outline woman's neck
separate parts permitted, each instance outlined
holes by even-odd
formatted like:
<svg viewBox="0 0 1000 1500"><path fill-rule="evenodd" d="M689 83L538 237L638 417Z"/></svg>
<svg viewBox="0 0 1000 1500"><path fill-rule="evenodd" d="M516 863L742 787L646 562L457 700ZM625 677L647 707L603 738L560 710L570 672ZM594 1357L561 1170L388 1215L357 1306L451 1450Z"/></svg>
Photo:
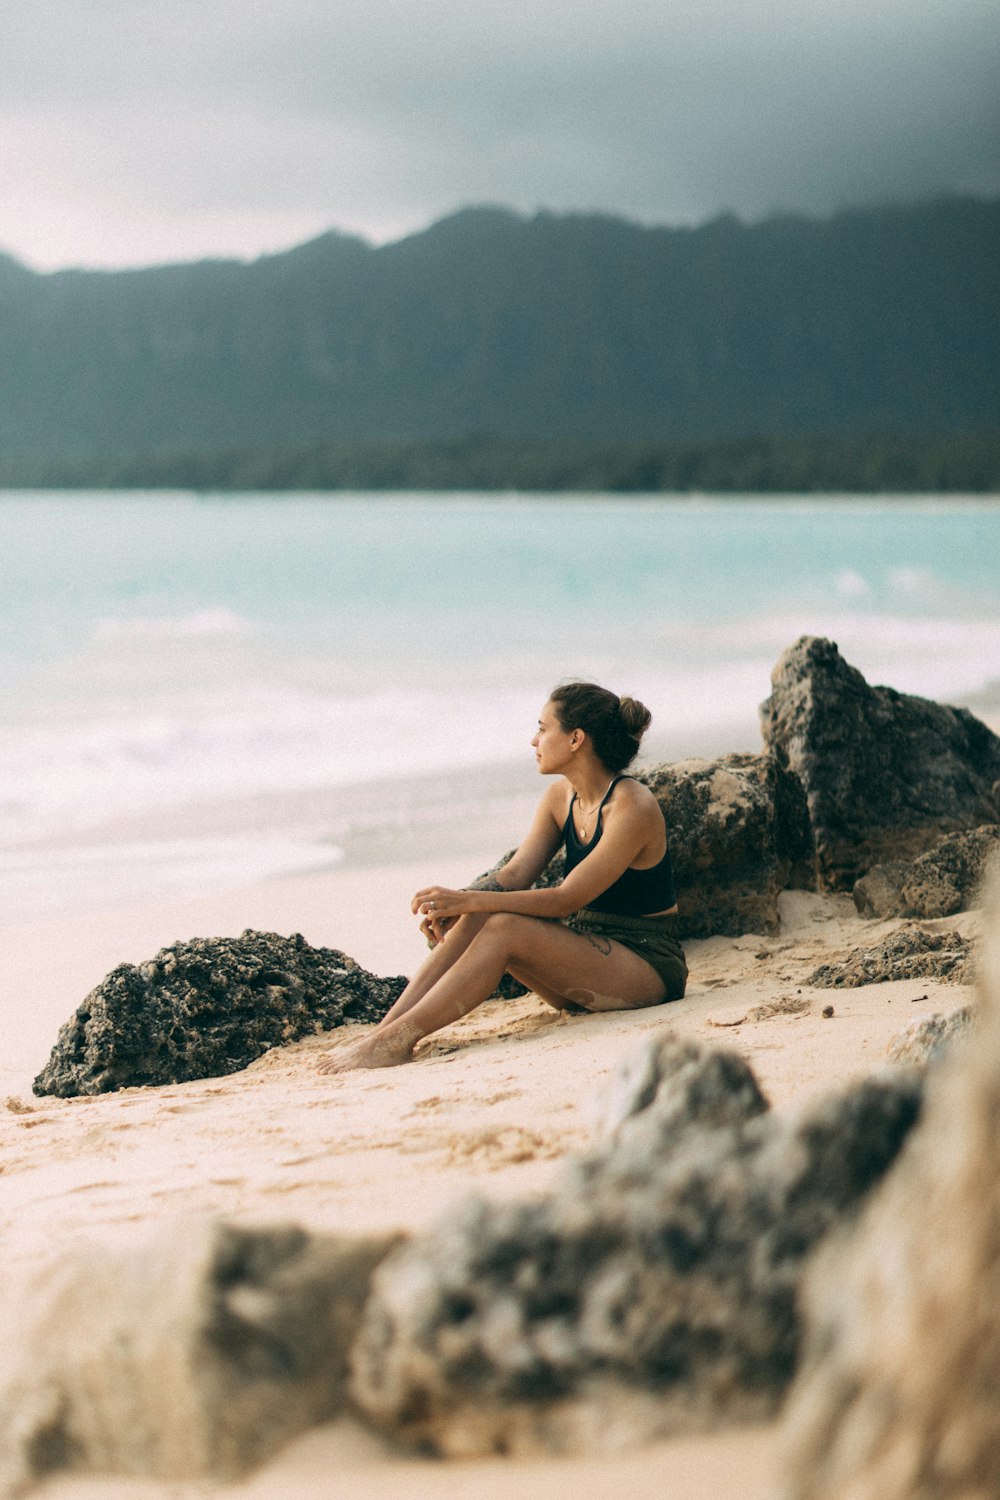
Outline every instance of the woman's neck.
<svg viewBox="0 0 1000 1500"><path fill-rule="evenodd" d="M612 773L599 762L589 766L572 766L565 774L573 788L579 803L589 809L597 808L618 775Z"/></svg>

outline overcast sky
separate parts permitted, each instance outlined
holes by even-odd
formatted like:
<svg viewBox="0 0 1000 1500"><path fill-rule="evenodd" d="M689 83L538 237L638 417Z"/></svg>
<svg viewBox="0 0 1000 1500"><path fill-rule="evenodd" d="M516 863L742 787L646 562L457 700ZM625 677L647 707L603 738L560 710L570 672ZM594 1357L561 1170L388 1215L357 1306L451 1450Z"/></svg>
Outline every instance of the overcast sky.
<svg viewBox="0 0 1000 1500"><path fill-rule="evenodd" d="M729 210L754 220L778 209L822 213L844 205L915 198L943 191L1000 193L1000 0L327 0L26 0L6 7L0 53L4 143L0 158L0 246L35 267L138 264L211 255L254 256L338 227L379 242L399 237L469 203L504 203L520 209L602 210L653 223L692 223Z"/></svg>

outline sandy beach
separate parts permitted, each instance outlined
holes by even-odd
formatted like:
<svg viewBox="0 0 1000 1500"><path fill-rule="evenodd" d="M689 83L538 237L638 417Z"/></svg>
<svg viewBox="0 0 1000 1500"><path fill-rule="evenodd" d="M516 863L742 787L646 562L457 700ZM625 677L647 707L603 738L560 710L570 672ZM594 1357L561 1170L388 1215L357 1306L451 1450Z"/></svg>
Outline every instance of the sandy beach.
<svg viewBox="0 0 1000 1500"><path fill-rule="evenodd" d="M426 861L386 867L337 868L183 902L122 908L71 919L7 926L0 933L0 976L5 1044L0 1058L2 1249L6 1265L28 1262L55 1239L118 1242L192 1215L219 1214L244 1223L289 1222L348 1233L420 1229L463 1193L518 1197L545 1191L563 1159L591 1141L599 1092L622 1058L663 1028L742 1051L776 1109L787 1111L883 1064L886 1045L911 1019L964 1004L968 990L932 981L898 982L845 991L810 989L805 979L823 959L883 935L889 924L862 922L849 899L789 891L780 898L782 925L777 934L710 939L686 944L692 978L682 1003L633 1013L570 1017L551 1011L534 997L494 1002L422 1045L413 1064L387 1071L320 1077L313 1064L337 1038L316 1037L267 1054L245 1071L225 1078L69 1100L35 1098L30 1089L61 1024L114 963L142 960L178 937L238 933L246 927L303 934L314 945L340 947L378 974L410 973L424 950L407 902L429 873ZM357 1497L493 1495L517 1497L655 1493L709 1500L737 1482L751 1500L777 1492L777 1446L772 1428L669 1442L602 1461L441 1463L402 1454L348 1420L308 1433L244 1483L211 1491L227 1496L321 1495L337 1490ZM51 1499L202 1495L210 1486L63 1478L44 1488ZM493 861L495 848L436 860L432 877L458 885ZM975 913L926 925L974 933Z"/></svg>

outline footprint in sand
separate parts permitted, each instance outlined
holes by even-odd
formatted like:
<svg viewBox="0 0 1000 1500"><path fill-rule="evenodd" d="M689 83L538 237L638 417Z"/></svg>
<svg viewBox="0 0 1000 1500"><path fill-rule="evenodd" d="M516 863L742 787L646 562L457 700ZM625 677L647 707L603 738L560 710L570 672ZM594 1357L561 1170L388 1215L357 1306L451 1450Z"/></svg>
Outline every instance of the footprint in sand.
<svg viewBox="0 0 1000 1500"><path fill-rule="evenodd" d="M16 1115L25 1115L34 1113L36 1107L31 1104L26 1102L15 1096L7 1096L4 1102L4 1108L9 1112Z"/></svg>
<svg viewBox="0 0 1000 1500"><path fill-rule="evenodd" d="M519 1127L507 1127L478 1132L455 1144L449 1154L449 1160L485 1158L485 1164L496 1169L506 1166L562 1154L562 1148L551 1139L547 1139Z"/></svg>
<svg viewBox="0 0 1000 1500"><path fill-rule="evenodd" d="M442 1105L442 1099L438 1096L430 1096L426 1098L416 1101L412 1107L411 1113L422 1110L436 1110Z"/></svg>

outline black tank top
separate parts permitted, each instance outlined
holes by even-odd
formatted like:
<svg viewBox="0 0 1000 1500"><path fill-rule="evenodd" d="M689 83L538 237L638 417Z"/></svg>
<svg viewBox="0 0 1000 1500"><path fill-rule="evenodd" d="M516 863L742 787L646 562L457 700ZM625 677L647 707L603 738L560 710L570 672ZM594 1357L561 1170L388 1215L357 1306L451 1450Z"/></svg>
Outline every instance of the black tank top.
<svg viewBox="0 0 1000 1500"><path fill-rule="evenodd" d="M626 869L610 887L589 903L588 909L619 916L640 916L669 910L676 902L671 856L668 845L660 862L647 869ZM595 832L590 841L584 844L578 839L572 816L573 803L577 800L574 792L563 831L565 846L565 870L567 875L595 848L602 835L602 810L618 782L628 777L618 776L613 780L598 809Z"/></svg>

